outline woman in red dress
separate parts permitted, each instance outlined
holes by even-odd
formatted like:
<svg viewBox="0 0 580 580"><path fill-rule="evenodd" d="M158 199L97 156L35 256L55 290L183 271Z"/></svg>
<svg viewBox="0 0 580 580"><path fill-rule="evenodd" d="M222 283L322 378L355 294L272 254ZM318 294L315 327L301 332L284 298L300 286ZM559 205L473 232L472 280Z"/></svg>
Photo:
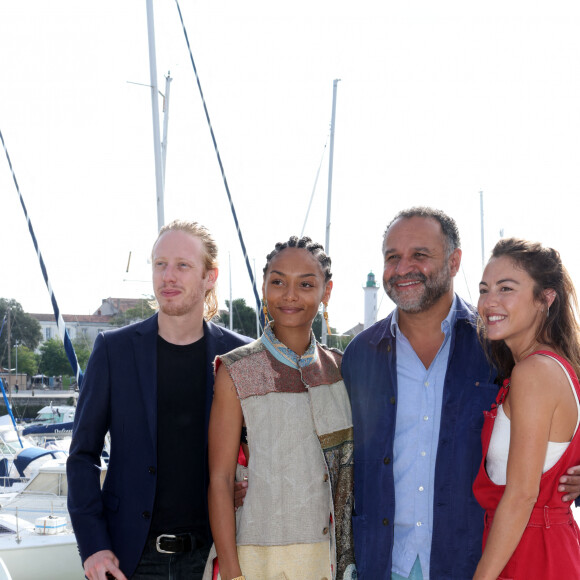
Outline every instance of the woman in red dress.
<svg viewBox="0 0 580 580"><path fill-rule="evenodd" d="M479 313L481 333L501 377L508 377L492 410L486 414L482 435L483 459L474 486L475 497L485 510L484 550L473 580L502 579L547 579L580 578L580 555L579 532L568 503L564 503L558 489L559 476L569 467L580 462L579 407L580 386L577 377L580 366L579 326L575 316L576 296L571 280L556 251L538 244L515 239L503 239L495 246L480 283Z"/></svg>

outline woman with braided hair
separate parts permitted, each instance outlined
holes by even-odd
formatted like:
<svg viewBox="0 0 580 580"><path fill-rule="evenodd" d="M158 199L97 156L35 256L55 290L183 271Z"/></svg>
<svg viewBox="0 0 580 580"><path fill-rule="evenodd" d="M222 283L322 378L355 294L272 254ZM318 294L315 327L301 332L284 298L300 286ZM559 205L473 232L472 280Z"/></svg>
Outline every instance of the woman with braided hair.
<svg viewBox="0 0 580 580"><path fill-rule="evenodd" d="M570 509L570 502L564 503L559 488L559 476L580 461L579 406L580 387L577 376L580 365L579 327L575 314L577 303L573 284L556 251L538 244L511 238L497 243L483 274L478 305L481 334L501 377L506 379L492 410L486 414L482 433L483 459L474 486L475 496L485 511L484 551L474 576L475 580L540 578L544 580L580 578L580 554L579 531Z"/></svg>
<svg viewBox="0 0 580 580"><path fill-rule="evenodd" d="M222 580L268 580L277 579L302 580L308 578L347 579L356 577L351 529L353 461L352 424L350 404L341 375L341 352L321 346L314 338L311 325L321 305L329 300L332 289L331 261L320 246L307 237L291 237L287 242L279 243L267 257L263 285L264 311L271 319L260 339L216 359L215 390L209 428L209 455L210 477L209 499L210 519ZM233 512L233 482L247 476L249 484L244 506ZM248 459L247 469L236 466L241 434L243 451ZM206 570L207 578L211 578L212 558L211 553Z"/></svg>

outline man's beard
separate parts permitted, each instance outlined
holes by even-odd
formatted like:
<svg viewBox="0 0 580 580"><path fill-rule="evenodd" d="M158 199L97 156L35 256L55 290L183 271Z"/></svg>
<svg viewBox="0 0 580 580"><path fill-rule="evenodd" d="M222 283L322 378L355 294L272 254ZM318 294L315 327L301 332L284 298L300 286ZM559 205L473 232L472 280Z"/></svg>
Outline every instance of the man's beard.
<svg viewBox="0 0 580 580"><path fill-rule="evenodd" d="M193 309L193 304L190 302L183 304L160 304L159 308L162 313L168 316L183 316L190 313Z"/></svg>
<svg viewBox="0 0 580 580"><path fill-rule="evenodd" d="M204 304L205 298L205 294L200 287L195 294L182 295L179 302L173 302L160 300L158 299L159 310L164 314L168 316L184 316L196 310L200 303Z"/></svg>
<svg viewBox="0 0 580 580"><path fill-rule="evenodd" d="M410 313L417 313L426 311L430 308L443 296L449 291L452 279L449 266L446 265L435 273L428 277L421 273L414 273L401 276L395 276L384 282L384 288L387 294L400 310ZM400 296L395 285L406 280L421 280L423 291L413 296L405 297Z"/></svg>

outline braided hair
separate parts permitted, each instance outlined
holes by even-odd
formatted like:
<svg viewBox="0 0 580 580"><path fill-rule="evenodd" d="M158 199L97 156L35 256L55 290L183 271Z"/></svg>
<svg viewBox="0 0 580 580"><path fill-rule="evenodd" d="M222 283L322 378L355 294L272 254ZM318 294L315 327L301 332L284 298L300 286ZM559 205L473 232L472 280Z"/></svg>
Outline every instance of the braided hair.
<svg viewBox="0 0 580 580"><path fill-rule="evenodd" d="M266 262L263 272L265 276L273 258L287 248L298 248L307 250L314 256L319 263L326 283L331 280L332 276L331 267L331 258L325 253L322 245L313 241L310 237L305 236L300 238L296 236L291 236L288 241L276 243L274 250L267 255Z"/></svg>

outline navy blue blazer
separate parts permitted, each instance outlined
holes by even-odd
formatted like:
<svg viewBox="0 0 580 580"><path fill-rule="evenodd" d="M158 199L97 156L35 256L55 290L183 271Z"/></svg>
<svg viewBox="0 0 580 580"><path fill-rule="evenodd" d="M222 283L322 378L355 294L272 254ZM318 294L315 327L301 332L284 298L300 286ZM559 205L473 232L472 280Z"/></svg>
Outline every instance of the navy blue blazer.
<svg viewBox="0 0 580 580"><path fill-rule="evenodd" d="M68 487L68 506L82 561L99 550L112 550L120 561L120 567L128 578L135 572L148 536L156 491L157 443L157 345L158 325L157 314L145 321L98 335L86 371L79 397L67 467ZM252 340L213 324L204 322L204 332L206 339L206 434L213 395L213 362L216 357ZM111 440L110 460L106 477L101 490L99 464L105 436L109 431ZM207 441L206 435L206 460L202 467L208 484Z"/></svg>

